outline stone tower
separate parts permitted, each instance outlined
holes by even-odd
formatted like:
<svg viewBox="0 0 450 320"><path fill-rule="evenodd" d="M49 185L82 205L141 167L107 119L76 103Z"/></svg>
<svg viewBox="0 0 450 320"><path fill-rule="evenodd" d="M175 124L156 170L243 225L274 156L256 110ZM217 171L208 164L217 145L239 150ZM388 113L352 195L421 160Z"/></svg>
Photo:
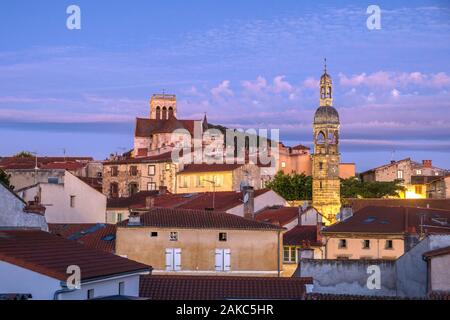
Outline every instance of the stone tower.
<svg viewBox="0 0 450 320"><path fill-rule="evenodd" d="M340 163L339 142L339 132L340 126L339 115L336 109L332 106L333 102L332 95L332 81L331 77L327 72L326 62L325 64L325 70L320 80L320 105L315 114L313 126L314 136L314 148L312 173L313 181L313 207L329 219L330 224L336 222L336 216L339 212L341 207L340 196L339 163Z"/></svg>
<svg viewBox="0 0 450 320"><path fill-rule="evenodd" d="M151 99L150 104L150 119L160 119L164 120L168 119L172 116L176 117L177 112L176 101L176 96L171 94L167 94L163 93L164 94L154 94Z"/></svg>

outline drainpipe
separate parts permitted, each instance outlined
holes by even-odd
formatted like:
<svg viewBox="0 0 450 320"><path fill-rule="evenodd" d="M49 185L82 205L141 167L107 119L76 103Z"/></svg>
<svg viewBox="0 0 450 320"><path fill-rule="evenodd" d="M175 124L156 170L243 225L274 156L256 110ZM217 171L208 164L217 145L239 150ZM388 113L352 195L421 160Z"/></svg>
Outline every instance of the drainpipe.
<svg viewBox="0 0 450 320"><path fill-rule="evenodd" d="M276 231L278 232L278 238L277 240L278 244L277 248L278 246L277 253L277 265L278 277L280 277L280 257L281 259L280 252L280 240L281 232L280 230Z"/></svg>
<svg viewBox="0 0 450 320"><path fill-rule="evenodd" d="M68 289L66 283L62 282L61 282L60 286L61 284L62 289L55 291L53 296L53 300L59 300L59 295L66 293L70 293L76 291L76 289Z"/></svg>

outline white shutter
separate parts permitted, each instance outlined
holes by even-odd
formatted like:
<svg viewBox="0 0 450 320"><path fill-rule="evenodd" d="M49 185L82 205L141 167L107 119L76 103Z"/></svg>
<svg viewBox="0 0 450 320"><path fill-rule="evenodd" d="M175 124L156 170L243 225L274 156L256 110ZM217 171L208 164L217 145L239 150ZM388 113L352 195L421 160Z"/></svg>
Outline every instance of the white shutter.
<svg viewBox="0 0 450 320"><path fill-rule="evenodd" d="M165 253L166 259L166 270L169 271L173 271L174 269L174 250L172 249L166 249Z"/></svg>
<svg viewBox="0 0 450 320"><path fill-rule="evenodd" d="M181 249L174 249L174 270L176 271L180 271L182 269L181 260Z"/></svg>
<svg viewBox="0 0 450 320"><path fill-rule="evenodd" d="M231 271L231 250L229 249L224 249L223 257L224 263L224 271Z"/></svg>
<svg viewBox="0 0 450 320"><path fill-rule="evenodd" d="M215 270L218 271L222 271L224 270L223 261L223 255L224 253L222 249L216 249L215 254Z"/></svg>

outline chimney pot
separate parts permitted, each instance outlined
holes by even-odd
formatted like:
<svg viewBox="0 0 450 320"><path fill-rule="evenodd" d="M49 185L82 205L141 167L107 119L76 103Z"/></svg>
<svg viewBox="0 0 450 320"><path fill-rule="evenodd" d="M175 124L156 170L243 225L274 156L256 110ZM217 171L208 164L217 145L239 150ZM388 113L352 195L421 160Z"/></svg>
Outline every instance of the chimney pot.
<svg viewBox="0 0 450 320"><path fill-rule="evenodd" d="M432 166L432 160L423 160L422 162L423 166L427 168L431 168Z"/></svg>
<svg viewBox="0 0 450 320"><path fill-rule="evenodd" d="M167 187L165 186L160 186L159 189L159 194L161 195L165 195L167 192Z"/></svg>
<svg viewBox="0 0 450 320"><path fill-rule="evenodd" d="M254 188L250 186L244 186L243 189L244 210L244 217L250 219L254 219Z"/></svg>

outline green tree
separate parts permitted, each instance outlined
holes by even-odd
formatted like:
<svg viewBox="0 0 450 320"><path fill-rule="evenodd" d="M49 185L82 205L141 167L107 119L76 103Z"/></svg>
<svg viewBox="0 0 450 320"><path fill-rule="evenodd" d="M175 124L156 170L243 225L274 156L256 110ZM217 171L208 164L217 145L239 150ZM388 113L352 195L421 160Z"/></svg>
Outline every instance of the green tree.
<svg viewBox="0 0 450 320"><path fill-rule="evenodd" d="M33 154L27 151L22 151L18 153L13 156L13 157L20 158L30 158L34 157Z"/></svg>
<svg viewBox="0 0 450 320"><path fill-rule="evenodd" d="M312 200L312 178L303 174L299 174L287 175L280 171L276 175L266 186L271 189L277 193L285 199L289 201L300 200Z"/></svg>
<svg viewBox="0 0 450 320"><path fill-rule="evenodd" d="M341 198L383 198L388 196L395 197L399 197L401 191L405 191L405 187L401 185L401 181L397 180L389 182L371 181L373 182L364 182L357 178L353 177L348 179L341 179Z"/></svg>
<svg viewBox="0 0 450 320"><path fill-rule="evenodd" d="M14 188L10 183L10 175L9 175L4 171L1 168L0 171L0 181L5 185L11 189L15 189Z"/></svg>

